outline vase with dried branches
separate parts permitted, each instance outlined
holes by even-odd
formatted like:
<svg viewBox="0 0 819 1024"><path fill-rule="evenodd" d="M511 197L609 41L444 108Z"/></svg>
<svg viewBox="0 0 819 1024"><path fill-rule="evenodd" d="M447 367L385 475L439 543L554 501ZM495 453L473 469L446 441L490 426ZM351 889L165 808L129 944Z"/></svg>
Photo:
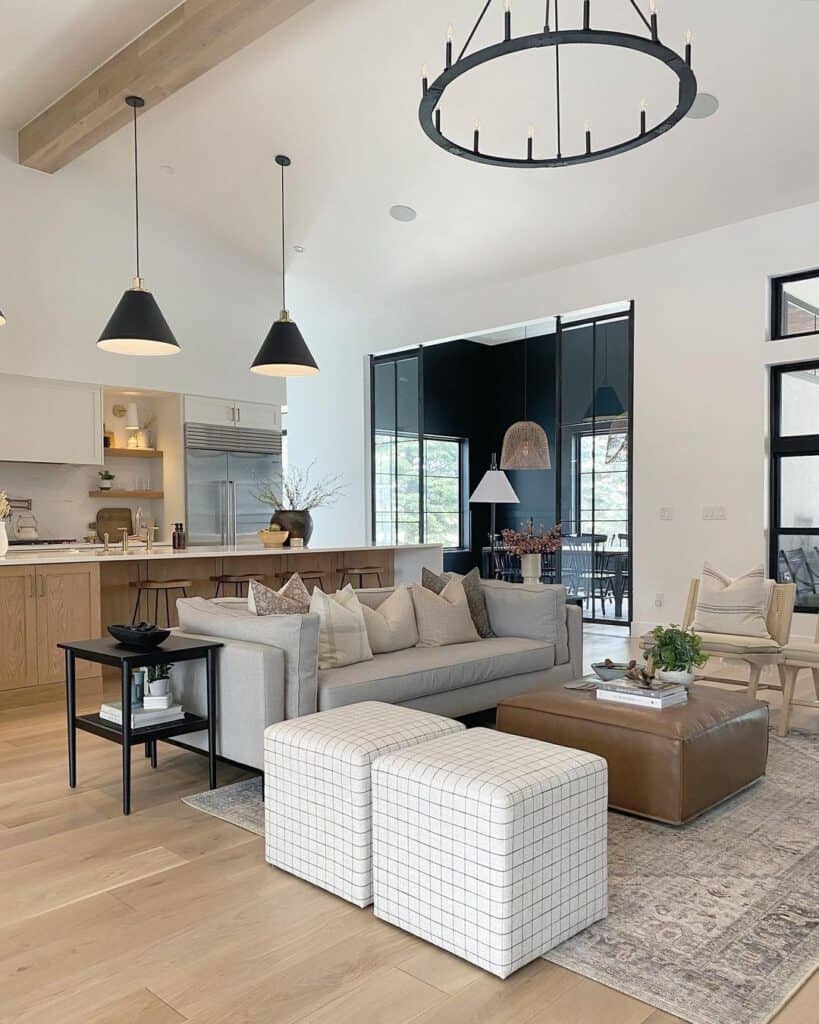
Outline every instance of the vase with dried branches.
<svg viewBox="0 0 819 1024"><path fill-rule="evenodd" d="M314 461L304 470L290 466L279 478L260 481L253 493L257 500L271 507L274 511L270 521L271 526L289 532L288 544L294 539L302 539L304 546L308 544L313 532L312 510L333 505L344 495L346 488L340 475L329 475L312 482L311 477Z"/></svg>
<svg viewBox="0 0 819 1024"><path fill-rule="evenodd" d="M11 507L6 492L0 490L0 558L4 558L8 550L8 537L6 527L6 521L9 517L11 512Z"/></svg>

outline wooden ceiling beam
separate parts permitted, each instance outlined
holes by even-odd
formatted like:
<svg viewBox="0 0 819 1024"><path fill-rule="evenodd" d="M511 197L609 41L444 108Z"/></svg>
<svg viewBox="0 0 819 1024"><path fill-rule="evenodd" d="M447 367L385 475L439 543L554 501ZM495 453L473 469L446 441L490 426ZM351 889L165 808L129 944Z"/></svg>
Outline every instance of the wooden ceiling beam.
<svg viewBox="0 0 819 1024"><path fill-rule="evenodd" d="M132 114L123 102L127 94L138 94L146 100L146 109L154 106L307 6L313 0L185 0L20 130L18 134L18 159L20 164L50 173L57 171L125 125Z"/></svg>

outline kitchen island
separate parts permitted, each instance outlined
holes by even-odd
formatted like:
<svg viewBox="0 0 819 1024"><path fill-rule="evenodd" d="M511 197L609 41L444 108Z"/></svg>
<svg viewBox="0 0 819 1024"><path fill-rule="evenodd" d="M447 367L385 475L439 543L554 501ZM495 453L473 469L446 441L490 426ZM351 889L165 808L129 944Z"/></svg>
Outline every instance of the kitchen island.
<svg viewBox="0 0 819 1024"><path fill-rule="evenodd" d="M179 551L157 545L152 552L132 544L125 554L118 544L105 553L101 546L13 549L0 562L0 708L56 699L62 692L64 673L63 656L56 644L106 635L107 625L130 622L137 593L132 583L144 580L191 579L190 596L214 597L215 584L211 578L224 574L253 574L275 585L280 577L298 571L321 571L327 589L336 589L345 568L366 565L380 565L384 584L419 582L423 565L440 572L444 555L440 545L347 546L296 548L267 548L258 544L198 546ZM77 674L81 690L101 688L100 666L78 661ZM171 623L176 623L174 606Z"/></svg>

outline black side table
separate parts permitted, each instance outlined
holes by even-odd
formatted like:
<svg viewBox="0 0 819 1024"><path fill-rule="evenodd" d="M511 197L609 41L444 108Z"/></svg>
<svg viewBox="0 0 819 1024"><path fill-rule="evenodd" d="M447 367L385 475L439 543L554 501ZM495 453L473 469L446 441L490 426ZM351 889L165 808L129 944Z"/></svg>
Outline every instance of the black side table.
<svg viewBox="0 0 819 1024"><path fill-rule="evenodd" d="M152 766L156 768L156 741L208 729L209 788L216 788L215 722L216 718L216 652L223 643L182 638L172 636L159 647L148 651L129 648L110 638L105 638L57 644L65 651L69 767L69 786L76 788L77 764L76 730L80 729L122 745L122 774L123 814L130 814L131 790L131 747L144 743L146 755L151 757ZM136 729L131 728L131 676L133 668L195 660L206 659L207 699L207 717L185 713L184 719ZM79 659L120 668L122 684L122 726L106 721L97 714L77 716L75 661Z"/></svg>

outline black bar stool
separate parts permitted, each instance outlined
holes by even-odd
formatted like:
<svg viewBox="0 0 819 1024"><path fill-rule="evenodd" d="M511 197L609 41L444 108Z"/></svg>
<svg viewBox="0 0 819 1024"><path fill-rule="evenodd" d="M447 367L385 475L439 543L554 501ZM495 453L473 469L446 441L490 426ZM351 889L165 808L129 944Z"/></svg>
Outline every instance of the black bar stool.
<svg viewBox="0 0 819 1024"><path fill-rule="evenodd" d="M216 588L214 597L218 598L223 587L234 586L234 597L243 597L247 595L247 590L243 590L244 586L249 586L249 582L254 579L264 583L264 578L256 574L223 574L210 577L210 581L216 583Z"/></svg>
<svg viewBox="0 0 819 1024"><path fill-rule="evenodd" d="M146 596L146 611L150 615L150 594L154 593L154 624L159 625L160 594L164 593L165 617L165 626L170 627L171 621L168 593L173 590L182 590L182 596L187 597L187 589L194 585L191 579L174 579L161 581L147 580L131 581L128 586L137 589L137 596L132 619L132 624L137 622L139 616L143 592Z"/></svg>
<svg viewBox="0 0 819 1024"><path fill-rule="evenodd" d="M381 566L362 566L360 567L350 567L342 569L340 586L343 588L346 582L353 583L353 577L358 578L357 589L364 589L364 577L376 577L378 587L383 587L382 575L386 570Z"/></svg>

